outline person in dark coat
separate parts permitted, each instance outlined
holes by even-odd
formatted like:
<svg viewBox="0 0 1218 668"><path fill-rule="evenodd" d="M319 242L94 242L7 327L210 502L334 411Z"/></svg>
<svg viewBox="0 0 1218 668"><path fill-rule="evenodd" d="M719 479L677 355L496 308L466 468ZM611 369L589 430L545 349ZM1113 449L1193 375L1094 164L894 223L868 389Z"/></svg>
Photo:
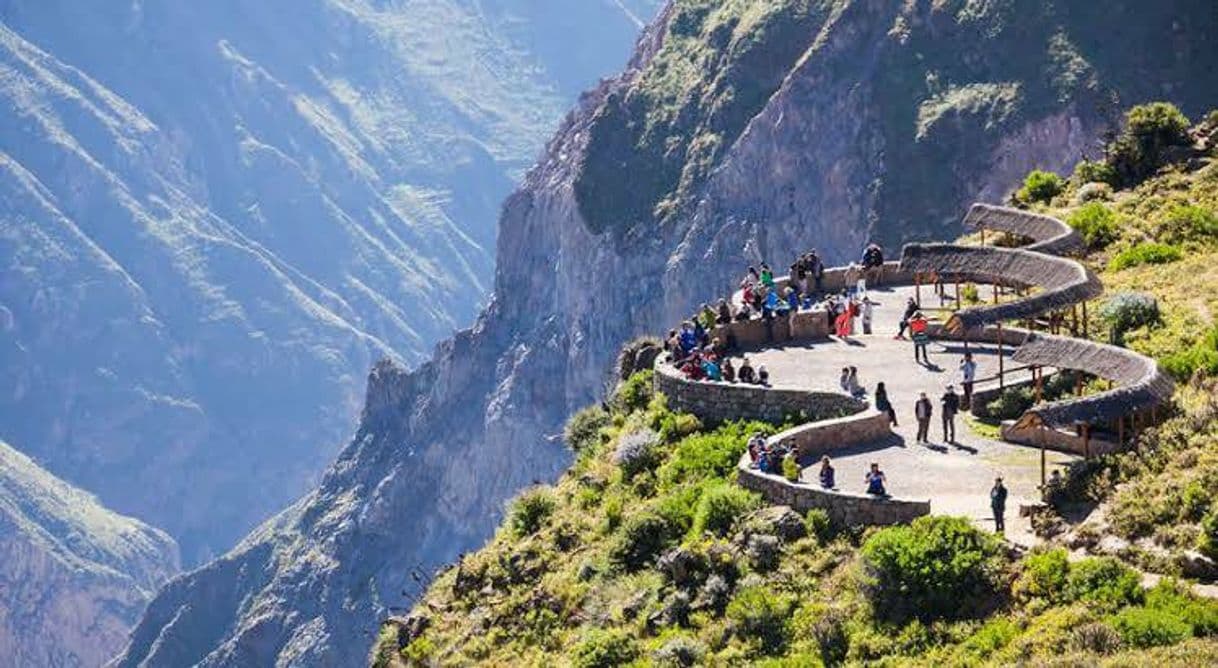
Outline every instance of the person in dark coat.
<svg viewBox="0 0 1218 668"><path fill-rule="evenodd" d="M995 522L996 532L1004 534L1005 528L1004 518L1008 491L1004 485L1002 476L995 477L994 485L990 491L990 495L991 507Z"/></svg>
<svg viewBox="0 0 1218 668"><path fill-rule="evenodd" d="M916 441L919 443L929 443L928 435L930 422L933 410L933 407L925 392L919 392L919 398L915 404L915 415L918 425Z"/></svg>
<svg viewBox="0 0 1218 668"><path fill-rule="evenodd" d="M956 443L955 419L960 407L960 397L954 390L953 385L948 385L945 392L941 398L941 416L944 436L944 441L948 443Z"/></svg>

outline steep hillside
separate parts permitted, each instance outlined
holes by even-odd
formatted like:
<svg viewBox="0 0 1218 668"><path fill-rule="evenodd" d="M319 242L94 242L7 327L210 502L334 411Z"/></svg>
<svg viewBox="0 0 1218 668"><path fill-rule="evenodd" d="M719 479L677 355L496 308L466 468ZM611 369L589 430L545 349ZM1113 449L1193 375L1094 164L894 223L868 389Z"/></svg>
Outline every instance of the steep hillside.
<svg viewBox="0 0 1218 668"><path fill-rule="evenodd" d="M623 341L687 314L689 307L727 290L741 265L817 246L831 263L853 257L866 238L953 237L958 229L944 226L973 198L999 199L1033 166L1062 169L1107 128L1106 115L1068 95L1030 105L1000 124L957 97L920 140L916 115L887 117L893 98L909 111L935 99L937 86L968 87L1006 81L1021 89L1033 84L1018 77L1032 71L1001 69L1015 55L1041 59L1061 34L1073 34L1075 9L1062 9L1058 19L1021 23L1008 3L924 3L872 0L809 4L681 0L668 6L645 36L626 72L584 97L518 192L508 199L501 219L495 297L473 328L442 344L431 361L410 373L389 362L371 374L361 428L316 489L225 557L167 586L147 612L124 658L125 665L193 660L232 665L238 657L362 660L366 647L352 642L375 631L374 614L409 604L434 568L481 544L499 522L504 501L532 481L554 480L570 459L559 434L568 414L600 397L613 355ZM670 68L674 50L766 44L768 39L803 39L802 48L782 48L791 61L765 58L775 90L737 112L747 116L738 133L724 126L722 147L657 220L616 219L611 199L588 201L584 179L605 159L591 150L618 105L627 104L632 132L661 105L635 91ZM1190 111L1218 87L1218 75L1191 51L1132 51L1127 44L1154 40L1177 25L1182 41L1213 52L1212 35L1218 19L1210 2L1172 2L1167 9L1133 2L1111 4L1108 13L1087 15L1087 31L1120 29L1122 40L1078 40L1079 58L1096 66L1094 76L1076 85L1124 100L1142 98L1169 86ZM976 67L935 85L918 45L965 43ZM897 217L884 216L897 196L885 183L901 183L918 173L934 179L934 202L913 198ZM722 60L700 61L685 70L712 79L735 62L730 54ZM628 155L637 135L612 132L610 157ZM628 161L619 163L619 178L652 173ZM889 122L898 127L913 144L887 144ZM585 218L589 205L610 208L600 223ZM786 20L799 20L799 30L771 29ZM799 10L769 18L769 6ZM695 94L684 88L671 94L683 102ZM196 612L200 600L214 601L206 615ZM1098 66L1120 57L1126 67ZM677 135L672 150L687 156ZM688 113L708 111L692 103Z"/></svg>
<svg viewBox="0 0 1218 668"><path fill-rule="evenodd" d="M763 507L762 499L735 484L735 468L749 434L780 428L758 423L704 427L693 415L673 414L662 396L653 396L650 369L621 384L606 403L576 412L565 431L576 461L555 485L533 487L516 498L492 541L441 575L409 614L386 623L371 658L376 666L455 665L549 662L579 666L648 665L741 665L782 657L782 665L1211 665L1218 655L1218 588L1202 587L1212 600L1188 594L1188 585L1169 579L1144 592L1132 567L1169 577L1218 579L1218 325L1218 278L1218 111L1188 132L1188 122L1167 104L1136 108L1102 162L1085 162L1066 177L1036 171L1015 198L1068 219L1091 243L1085 260L1113 289L1094 314L1090 332L1154 356L1182 382L1168 420L1140 434L1129 452L1076 463L1052 502L1069 517L1082 501L1102 509L1077 528L1059 518L1039 526L1050 542L1024 556L1006 553L965 519L921 518L910 528L840 532L821 510L800 518L788 509ZM1098 555L1070 560L1065 547Z"/></svg>
<svg viewBox="0 0 1218 668"><path fill-rule="evenodd" d="M376 359L387 356L411 366L423 360L433 344L471 320L490 292L497 209L579 91L622 65L638 29L637 18L613 0L596 0L542 13L535 2L462 0L152 3L17 2L0 6L0 192L0 367L0 433L25 446L57 474L98 494L107 505L162 526L179 538L188 563L210 557L309 488L349 431L359 408L359 380ZM646 16L648 0L629 3Z"/></svg>
<svg viewBox="0 0 1218 668"><path fill-rule="evenodd" d="M0 442L0 662L4 666L99 666L122 647L128 631L158 587L179 570L177 547L169 536L138 521L117 514L99 505L95 498L53 476L4 442Z"/></svg>

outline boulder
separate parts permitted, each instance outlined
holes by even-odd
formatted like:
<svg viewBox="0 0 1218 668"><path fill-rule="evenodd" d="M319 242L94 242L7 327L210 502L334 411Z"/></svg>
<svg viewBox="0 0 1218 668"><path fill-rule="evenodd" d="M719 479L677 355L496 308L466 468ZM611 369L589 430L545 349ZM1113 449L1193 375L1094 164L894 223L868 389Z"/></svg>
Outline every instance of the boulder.
<svg viewBox="0 0 1218 668"><path fill-rule="evenodd" d="M1186 550L1178 556L1177 563L1180 567L1182 575L1191 578L1205 580L1218 580L1218 562L1199 552L1192 550Z"/></svg>

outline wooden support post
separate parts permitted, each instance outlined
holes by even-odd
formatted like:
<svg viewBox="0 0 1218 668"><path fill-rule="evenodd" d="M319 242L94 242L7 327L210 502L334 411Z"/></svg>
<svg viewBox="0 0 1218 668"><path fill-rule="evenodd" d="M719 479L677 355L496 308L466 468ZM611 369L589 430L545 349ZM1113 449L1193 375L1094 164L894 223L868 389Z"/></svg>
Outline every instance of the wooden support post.
<svg viewBox="0 0 1218 668"><path fill-rule="evenodd" d="M1043 492L1047 482L1046 468L1047 470L1046 454L1045 437L1043 433L1043 427L1040 428L1041 433L1038 439L1040 443L1040 487Z"/></svg>
<svg viewBox="0 0 1218 668"><path fill-rule="evenodd" d="M919 306L921 302L921 274L915 272L915 299Z"/></svg>
<svg viewBox="0 0 1218 668"><path fill-rule="evenodd" d="M1125 421L1124 416L1120 416L1122 417L1118 417L1118 448L1123 448L1125 441Z"/></svg>
<svg viewBox="0 0 1218 668"><path fill-rule="evenodd" d="M1004 358L1003 349L1002 326L1001 322L997 322L996 325L997 330L998 352L998 357L999 373L998 371L1000 389L1004 389Z"/></svg>
<svg viewBox="0 0 1218 668"><path fill-rule="evenodd" d="M1085 300L1081 303L1082 319L1082 324L1083 338L1089 338L1087 307L1087 301Z"/></svg>
<svg viewBox="0 0 1218 668"><path fill-rule="evenodd" d="M960 283L958 279L955 282L955 296L956 310L961 310L961 298Z"/></svg>
<svg viewBox="0 0 1218 668"><path fill-rule="evenodd" d="M1037 367L1032 367L1032 372L1035 383L1035 400L1037 404L1041 403L1043 396L1042 386L1043 374L1043 368Z"/></svg>
<svg viewBox="0 0 1218 668"><path fill-rule="evenodd" d="M993 286L993 303L997 304L999 301L1001 293L1001 285L996 282Z"/></svg>
<svg viewBox="0 0 1218 668"><path fill-rule="evenodd" d="M1089 460L1091 455L1090 454L1090 423L1084 423L1083 426L1084 452L1084 456L1085 460Z"/></svg>
<svg viewBox="0 0 1218 668"><path fill-rule="evenodd" d="M985 229L983 226L980 230L980 244L981 246L985 246Z"/></svg>

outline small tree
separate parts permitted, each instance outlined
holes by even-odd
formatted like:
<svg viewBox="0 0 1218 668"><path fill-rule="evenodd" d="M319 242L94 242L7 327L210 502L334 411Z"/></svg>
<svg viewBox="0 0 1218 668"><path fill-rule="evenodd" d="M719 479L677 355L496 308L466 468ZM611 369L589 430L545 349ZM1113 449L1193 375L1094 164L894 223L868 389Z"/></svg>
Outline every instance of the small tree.
<svg viewBox="0 0 1218 668"><path fill-rule="evenodd" d="M1064 180L1057 174L1050 171L1034 170L1026 176L1023 186L1016 192L1016 199L1020 202L1028 204L1036 202L1048 202L1063 191L1065 184Z"/></svg>
<svg viewBox="0 0 1218 668"><path fill-rule="evenodd" d="M1103 204L1098 202L1090 202L1073 212L1067 219L1067 223L1080 234L1089 246L1094 249L1102 248L1116 240L1118 233L1115 214Z"/></svg>
<svg viewBox="0 0 1218 668"><path fill-rule="evenodd" d="M1126 115L1124 129L1108 150L1108 160L1124 185L1136 184L1153 174L1164 162L1168 149L1189 145L1189 120L1177 107L1164 101L1134 107Z"/></svg>

